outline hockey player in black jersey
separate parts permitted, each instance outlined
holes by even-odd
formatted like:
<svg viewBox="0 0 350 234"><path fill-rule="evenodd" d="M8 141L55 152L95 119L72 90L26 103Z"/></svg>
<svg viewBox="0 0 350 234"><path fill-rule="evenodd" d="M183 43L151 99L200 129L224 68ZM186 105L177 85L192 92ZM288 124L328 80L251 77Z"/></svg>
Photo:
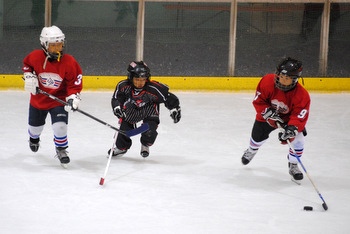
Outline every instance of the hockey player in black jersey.
<svg viewBox="0 0 350 234"><path fill-rule="evenodd" d="M157 132L157 128L160 122L159 117L159 104L163 102L170 111L170 115L176 124L181 120L181 110L179 100L175 95L169 92L169 87L161 83L150 80L151 75L149 67L142 61L138 62L134 61L128 65L128 78L119 82L116 87L111 102L113 112L119 119L120 129L126 131L134 129L138 122L148 123L149 127L149 130L141 134L141 151L140 153L142 157L147 157L149 154L149 147L153 145L158 134ZM112 153L112 156L123 156L132 145L132 140L128 137L122 134L118 134L115 146Z"/></svg>

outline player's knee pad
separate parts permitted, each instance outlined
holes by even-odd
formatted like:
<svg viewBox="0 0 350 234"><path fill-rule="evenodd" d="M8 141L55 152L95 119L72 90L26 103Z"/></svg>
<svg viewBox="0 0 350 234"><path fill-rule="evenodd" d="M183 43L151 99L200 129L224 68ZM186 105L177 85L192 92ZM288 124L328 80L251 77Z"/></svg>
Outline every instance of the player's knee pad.
<svg viewBox="0 0 350 234"><path fill-rule="evenodd" d="M40 126L33 126L29 125L28 130L28 134L29 132L30 137L34 138L38 138L41 134L44 128L44 125Z"/></svg>
<svg viewBox="0 0 350 234"><path fill-rule="evenodd" d="M300 132L295 138L293 142L291 144L296 154L294 154L293 150L289 149L289 154L288 156L289 162L293 163L297 163L299 161L297 158L297 157L301 157L303 153L304 147L304 136L302 132Z"/></svg>
<svg viewBox="0 0 350 234"><path fill-rule="evenodd" d="M294 149L299 150L304 148L305 140L304 134L301 132L299 132L296 137L295 137L293 142L290 144L292 145Z"/></svg>
<svg viewBox="0 0 350 234"><path fill-rule="evenodd" d="M157 131L153 129L153 130L151 129L142 134L141 139L141 143L145 145L152 145L155 141L157 137L158 133Z"/></svg>
<svg viewBox="0 0 350 234"><path fill-rule="evenodd" d="M63 137L67 136L67 124L64 122L57 122L53 124L52 123L52 127L55 137Z"/></svg>

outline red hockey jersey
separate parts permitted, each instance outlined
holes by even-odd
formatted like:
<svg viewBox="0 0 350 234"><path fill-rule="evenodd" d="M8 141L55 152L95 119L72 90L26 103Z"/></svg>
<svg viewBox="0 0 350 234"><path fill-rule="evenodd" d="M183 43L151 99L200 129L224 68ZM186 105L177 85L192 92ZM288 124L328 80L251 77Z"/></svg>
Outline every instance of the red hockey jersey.
<svg viewBox="0 0 350 234"><path fill-rule="evenodd" d="M286 92L282 91L276 87L274 82L275 74L268 74L261 79L257 87L256 94L253 103L257 113L256 118L257 121L265 122L265 119L261 115L267 107L272 107L278 110L280 117L289 125L293 125L297 127L299 132L303 131L309 116L310 98L309 93L298 82L295 88L291 90Z"/></svg>
<svg viewBox="0 0 350 234"><path fill-rule="evenodd" d="M48 60L44 70L43 66L46 58L44 51L40 50L35 50L28 55L27 55L23 62L24 64L23 69L22 67L23 72L34 72L38 77L40 89L55 96L64 101L66 97L72 94L80 93L82 89L82 72L81 68L75 59L71 55L65 54L59 61L55 60L52 61ZM61 106L62 104L42 94L31 95L30 104L38 109L46 110L57 106Z"/></svg>

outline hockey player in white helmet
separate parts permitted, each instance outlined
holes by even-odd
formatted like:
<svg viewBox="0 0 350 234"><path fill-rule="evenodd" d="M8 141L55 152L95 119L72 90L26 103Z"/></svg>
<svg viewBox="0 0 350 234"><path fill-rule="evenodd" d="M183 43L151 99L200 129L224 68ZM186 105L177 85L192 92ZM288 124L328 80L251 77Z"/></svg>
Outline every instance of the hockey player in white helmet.
<svg viewBox="0 0 350 234"><path fill-rule="evenodd" d="M37 152L39 148L40 136L43 130L45 124L45 120L48 113L50 114L54 138L54 142L57 156L63 166L66 166L70 161L66 150L68 146L67 130L68 120L68 112L76 110L80 102L80 93L82 89L82 71L80 66L74 58L68 54L64 54L65 40L65 36L61 30L57 26L43 27L40 37L41 49L35 50L25 57L22 69L24 73L25 83L25 90L31 93L29 109L29 126L28 130L29 136L29 144L30 148L33 152ZM66 106L38 92L38 88L67 102Z"/></svg>
<svg viewBox="0 0 350 234"><path fill-rule="evenodd" d="M47 59L55 60L60 61L60 60L63 56L65 43L65 36L61 30L56 26L52 26L50 27L45 27L43 28L40 36L40 40L42 48L44 51L46 55L46 59L44 65L44 70L46 63Z"/></svg>

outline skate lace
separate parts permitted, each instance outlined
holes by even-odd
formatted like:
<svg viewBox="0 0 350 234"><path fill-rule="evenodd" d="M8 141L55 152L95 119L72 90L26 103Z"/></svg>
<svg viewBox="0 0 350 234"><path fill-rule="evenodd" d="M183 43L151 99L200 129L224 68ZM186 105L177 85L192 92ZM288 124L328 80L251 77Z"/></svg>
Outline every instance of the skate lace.
<svg viewBox="0 0 350 234"><path fill-rule="evenodd" d="M300 169L298 168L297 164L291 164L289 170L292 175L299 174L301 173Z"/></svg>
<svg viewBox="0 0 350 234"><path fill-rule="evenodd" d="M143 151L149 152L149 147L144 145L142 145L141 150L141 152L145 152Z"/></svg>
<svg viewBox="0 0 350 234"><path fill-rule="evenodd" d="M60 150L56 151L56 156L55 157L59 159L61 159L65 157L68 157L68 151L65 149Z"/></svg>
<svg viewBox="0 0 350 234"><path fill-rule="evenodd" d="M122 150L117 148L114 148L113 151L114 154L120 154L126 152L126 150Z"/></svg>
<svg viewBox="0 0 350 234"><path fill-rule="evenodd" d="M248 150L250 149L247 149L244 153L243 157L249 160L249 161L255 156L256 152L252 152Z"/></svg>

